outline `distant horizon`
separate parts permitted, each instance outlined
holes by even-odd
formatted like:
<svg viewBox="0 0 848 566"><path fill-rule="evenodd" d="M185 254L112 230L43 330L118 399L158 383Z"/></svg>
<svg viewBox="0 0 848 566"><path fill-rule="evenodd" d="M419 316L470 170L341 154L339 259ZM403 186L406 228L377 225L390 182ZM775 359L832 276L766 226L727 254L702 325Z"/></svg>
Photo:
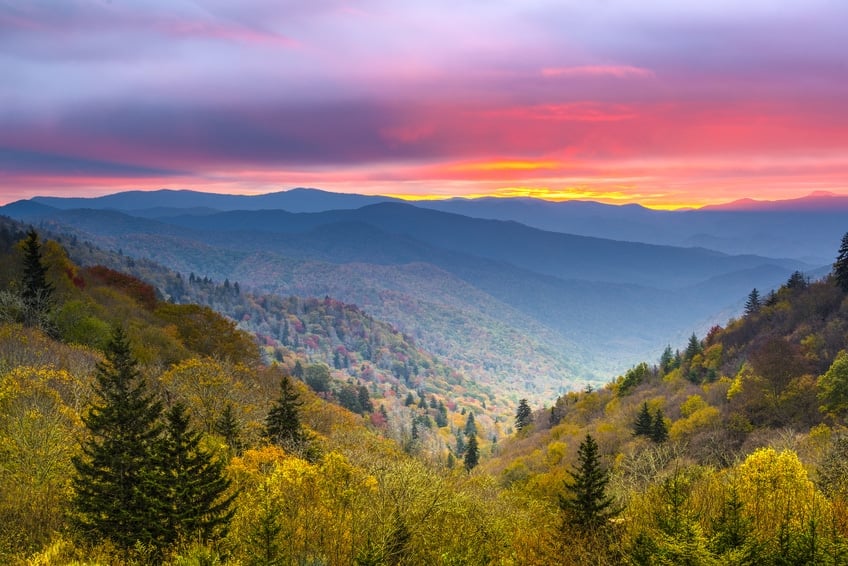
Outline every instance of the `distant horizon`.
<svg viewBox="0 0 848 566"><path fill-rule="evenodd" d="M420 195L333 191L319 187L296 186L283 189L259 192L227 192L187 188L163 187L158 188L76 192L72 194L34 194L20 198L6 198L4 192L0 191L0 206L23 200L31 200L35 198L80 198L87 199L105 197L132 192L155 192L160 191L183 192L192 192L228 196L258 197L297 190L308 190L334 194L392 198L410 202L448 200L454 199L473 200L492 198L499 199L524 198L552 202L593 202L614 206L637 205L653 210L682 211L713 207L724 207L738 202L775 203L819 197L848 197L848 193L818 190L795 196L777 199L767 199L744 197L722 202L713 202L696 206L653 206L634 201L630 202L606 202L602 199L580 198L548 198L537 196L482 194L458 195Z"/></svg>
<svg viewBox="0 0 848 566"><path fill-rule="evenodd" d="M41 195L76 196L184 186L215 193L268 193L281 186L313 186L336 192L423 198L527 196L551 200L588 200L612 204L636 203L652 209L697 208L741 199L786 200L821 190L848 193L848 43L846 2L777 0L689 2L607 0L600 2L534 0L457 3L440 0L278 3L260 0L237 2L140 0L136 2L0 2L0 162L0 194L5 202Z"/></svg>

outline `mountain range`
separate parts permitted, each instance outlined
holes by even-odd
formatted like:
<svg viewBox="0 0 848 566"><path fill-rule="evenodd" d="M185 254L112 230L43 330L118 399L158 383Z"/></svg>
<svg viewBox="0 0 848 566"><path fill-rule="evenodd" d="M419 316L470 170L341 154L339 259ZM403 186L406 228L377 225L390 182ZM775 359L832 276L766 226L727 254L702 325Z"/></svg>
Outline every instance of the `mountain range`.
<svg viewBox="0 0 848 566"><path fill-rule="evenodd" d="M773 201L745 199L695 210L667 211L649 209L635 204L613 205L577 200L557 202L531 198L485 198L406 201L416 206L478 218L514 221L543 230L609 239L684 247L703 247L730 254L751 254L792 258L813 264L827 264L846 227L844 219L848 211L848 196L818 190L803 198ZM163 218L188 214L197 216L237 210L285 210L291 212L318 212L343 209L355 209L372 204L403 201L392 197L334 193L315 189L298 188L255 196L214 194L187 190L131 191L91 198L35 197L30 201L61 209L84 208L116 210L147 218Z"/></svg>
<svg viewBox="0 0 848 566"><path fill-rule="evenodd" d="M764 292L784 282L795 269L815 275L818 267L793 258L771 258L753 254L731 255L707 249L629 242L542 230L515 221L478 218L390 200L374 203L374 198L302 189L258 197L204 195L187 191L118 194L97 199L34 199L0 207L0 214L73 232L82 238L135 257L147 257L183 273L239 282L257 291L304 296L330 296L359 306L416 338L422 346L482 383L513 383L535 396L608 379L642 359L655 359L664 344L681 345L692 332L700 332L738 312L748 292L755 287ZM600 210L605 214L666 215L681 214L574 202L571 210ZM335 206L330 210L307 212L262 208L260 204L274 201L298 210ZM561 207L564 203L529 202L528 206ZM249 205L258 209L218 210Z"/></svg>

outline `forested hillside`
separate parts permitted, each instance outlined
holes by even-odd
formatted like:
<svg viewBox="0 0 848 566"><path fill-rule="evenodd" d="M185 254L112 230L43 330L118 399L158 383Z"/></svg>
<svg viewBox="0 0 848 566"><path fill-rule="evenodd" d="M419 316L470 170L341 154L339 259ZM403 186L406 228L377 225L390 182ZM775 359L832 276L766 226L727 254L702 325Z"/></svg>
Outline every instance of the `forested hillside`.
<svg viewBox="0 0 848 566"><path fill-rule="evenodd" d="M399 332L334 299L276 299L245 294L237 282L216 283L191 274L187 280L151 265L134 267L158 274L154 285L110 267L74 264L61 244L6 221L0 227L0 561L12 564L775 564L844 564L848 558L848 437L844 428L848 405L848 237L833 276L817 282L797 273L773 293L750 292L745 315L664 353L656 364L642 363L602 388L567 393L543 407L521 400L507 422L487 410L499 393L468 390L462 376L420 350ZM229 313L258 332L253 336L206 306L166 302L181 292ZM65 241L114 262L135 262L76 242Z"/></svg>

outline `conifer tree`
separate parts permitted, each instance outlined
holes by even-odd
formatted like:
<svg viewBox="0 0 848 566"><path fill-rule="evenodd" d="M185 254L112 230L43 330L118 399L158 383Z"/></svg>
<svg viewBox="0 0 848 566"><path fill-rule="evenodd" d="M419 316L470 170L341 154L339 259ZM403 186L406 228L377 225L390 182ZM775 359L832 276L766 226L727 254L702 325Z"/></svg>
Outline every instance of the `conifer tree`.
<svg viewBox="0 0 848 566"><path fill-rule="evenodd" d="M217 535L223 535L234 512L230 507L234 496L224 497L230 483L224 475L222 463L200 448L200 434L190 428L188 415L183 404L177 403L166 414L165 436L158 450L158 461L163 473L161 485L161 501L166 503L163 512L165 532L169 543L179 540L199 540L207 542Z"/></svg>
<svg viewBox="0 0 848 566"><path fill-rule="evenodd" d="M844 292L848 293L848 233L846 233L842 239L840 248L838 252L837 258L833 266L833 273L837 284L842 290Z"/></svg>
<svg viewBox="0 0 848 566"><path fill-rule="evenodd" d="M295 387L290 378L285 375L281 378L280 396L270 410L266 418L266 427L265 434L271 442L289 449L299 448L304 443L304 437L299 418L299 408L303 403L300 399Z"/></svg>
<svg viewBox="0 0 848 566"><path fill-rule="evenodd" d="M661 409L657 409L651 426L650 437L654 442L659 443L665 442L668 438L668 429Z"/></svg>
<svg viewBox="0 0 848 566"><path fill-rule="evenodd" d="M29 310L26 323L31 326L50 310L52 294L54 289L52 284L46 280L47 268L42 261L41 246L38 235L35 230L30 229L23 243L23 269L21 297Z"/></svg>
<svg viewBox="0 0 848 566"><path fill-rule="evenodd" d="M219 418L214 425L214 432L223 437L232 452L237 455L241 453L243 447L241 440L241 427L235 416L232 403L227 403Z"/></svg>
<svg viewBox="0 0 848 566"><path fill-rule="evenodd" d="M591 435L587 435L578 448L578 462L573 471L569 471L572 481L566 484L567 496L560 495L559 501L560 507L567 515L567 522L573 526L586 530L594 530L603 526L608 519L617 515L619 511L613 507L613 500L606 493L606 487L609 481L608 472L602 469L597 444Z"/></svg>
<svg viewBox="0 0 848 566"><path fill-rule="evenodd" d="M119 326L114 332L105 352L105 361L97 365L95 389L96 400L88 413L82 417L90 435L82 444L82 456L72 459L76 474L72 481L75 493L73 521L83 536L91 540L109 539L119 548L128 551L137 543L156 544L164 538L160 513L162 503L156 499L160 478L153 461L162 428L158 421L162 408L147 391L123 330Z"/></svg>
<svg viewBox="0 0 848 566"><path fill-rule="evenodd" d="M691 360L696 355L701 353L702 349L701 344L697 337L695 333L693 333L690 338L687 347L685 354L685 358L687 361Z"/></svg>
<svg viewBox="0 0 848 566"><path fill-rule="evenodd" d="M515 419L515 426L516 430L520 431L533 422L532 411L528 403L526 398L520 400Z"/></svg>
<svg viewBox="0 0 848 566"><path fill-rule="evenodd" d="M745 315L748 316L752 315L759 311L761 303L758 290L755 287L749 294L745 304Z"/></svg>
<svg viewBox="0 0 848 566"><path fill-rule="evenodd" d="M464 466L467 471L471 470L479 464L479 449L476 435L473 434L468 436L468 441L464 457Z"/></svg>
<svg viewBox="0 0 848 566"><path fill-rule="evenodd" d="M466 425L464 431L467 436L473 436L477 434L477 429L473 411L469 413L466 421Z"/></svg>
<svg viewBox="0 0 848 566"><path fill-rule="evenodd" d="M636 436L641 436L652 437L654 422L650 413L647 402L644 402L638 414L633 426L633 434Z"/></svg>

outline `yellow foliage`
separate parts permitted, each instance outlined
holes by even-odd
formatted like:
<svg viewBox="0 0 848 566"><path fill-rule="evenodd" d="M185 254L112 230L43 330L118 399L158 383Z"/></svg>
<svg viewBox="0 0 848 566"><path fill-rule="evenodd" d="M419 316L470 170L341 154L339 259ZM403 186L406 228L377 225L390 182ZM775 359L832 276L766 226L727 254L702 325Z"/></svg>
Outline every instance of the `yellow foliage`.
<svg viewBox="0 0 848 566"><path fill-rule="evenodd" d="M772 448L760 448L747 457L737 470L738 493L748 516L752 519L755 530L760 538L765 539L777 536L783 527L799 528L810 518L821 519L825 507L797 454L790 450L783 450L779 452Z"/></svg>
<svg viewBox="0 0 848 566"><path fill-rule="evenodd" d="M720 416L720 412L717 408L710 406L705 406L697 410L687 417L674 422L671 427L669 432L670 436L673 440L678 440L685 436L693 433L699 429L714 425L719 421Z"/></svg>
<svg viewBox="0 0 848 566"><path fill-rule="evenodd" d="M694 394L696 395L690 395L680 406L680 411L683 417L689 417L697 411L709 406L700 395Z"/></svg>

